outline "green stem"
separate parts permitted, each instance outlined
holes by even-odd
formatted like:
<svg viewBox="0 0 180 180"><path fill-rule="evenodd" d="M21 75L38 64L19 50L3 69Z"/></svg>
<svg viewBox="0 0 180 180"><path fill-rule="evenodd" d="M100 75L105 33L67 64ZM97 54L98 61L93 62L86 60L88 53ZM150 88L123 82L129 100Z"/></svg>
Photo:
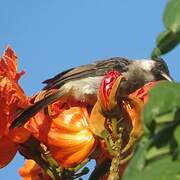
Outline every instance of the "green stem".
<svg viewBox="0 0 180 180"><path fill-rule="evenodd" d="M118 132L118 126L117 128L118 122L116 118L112 118L111 120L112 122L112 132L114 137L117 138Z"/></svg>
<svg viewBox="0 0 180 180"><path fill-rule="evenodd" d="M112 142L111 136L109 132L105 129L101 134L103 138L105 141L108 151L110 155L114 156L114 152L112 148L113 145Z"/></svg>
<svg viewBox="0 0 180 180"><path fill-rule="evenodd" d="M122 134L123 129L121 128L119 128L119 130L117 138L115 141L113 148L114 152L114 156L111 163L110 172L108 179L109 180L117 180L121 179L119 177L119 167L121 163L121 146L122 140L121 142ZM115 132L116 134L116 131Z"/></svg>
<svg viewBox="0 0 180 180"><path fill-rule="evenodd" d="M45 172L47 174L51 177L52 180L57 180L57 179L49 165L40 157L37 157L33 159Z"/></svg>
<svg viewBox="0 0 180 180"><path fill-rule="evenodd" d="M89 159L87 159L85 160L76 166L77 167L71 168L66 169L69 171L71 171L75 173L80 170L83 166L89 162Z"/></svg>

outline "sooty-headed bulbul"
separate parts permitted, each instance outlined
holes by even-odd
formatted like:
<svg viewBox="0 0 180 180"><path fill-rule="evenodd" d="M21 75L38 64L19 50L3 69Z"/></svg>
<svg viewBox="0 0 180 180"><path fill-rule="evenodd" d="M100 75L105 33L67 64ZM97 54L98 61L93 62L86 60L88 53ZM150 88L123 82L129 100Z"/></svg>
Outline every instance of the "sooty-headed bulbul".
<svg viewBox="0 0 180 180"><path fill-rule="evenodd" d="M25 123L38 112L52 103L60 99L73 99L81 102L85 102L92 105L96 102L98 89L102 79L107 72L114 70L118 71L124 76L126 80L121 83L120 90L122 94L128 94L136 90L144 85L149 82L161 80L167 80L172 81L172 77L171 79L168 68L166 64L162 59L152 60L144 59L146 60L129 60L125 58L117 57L112 58L100 61L96 61L95 63L84 65L74 68L69 69L58 74L52 78L42 82L46 84L43 90L45 90L48 95L42 99L36 102L32 105L24 110L12 123L10 127L13 128L22 126ZM52 89L56 89L56 92L52 91Z"/></svg>

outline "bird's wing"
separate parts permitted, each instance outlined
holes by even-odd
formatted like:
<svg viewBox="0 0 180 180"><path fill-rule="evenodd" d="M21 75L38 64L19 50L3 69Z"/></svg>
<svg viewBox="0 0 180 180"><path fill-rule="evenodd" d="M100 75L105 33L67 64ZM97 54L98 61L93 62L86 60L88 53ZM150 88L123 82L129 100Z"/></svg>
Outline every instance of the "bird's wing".
<svg viewBox="0 0 180 180"><path fill-rule="evenodd" d="M12 123L10 127L12 128L19 127L24 124L32 117L38 112L42 109L46 107L50 104L61 98L61 97L65 95L63 89L61 88L60 87L67 82L87 77L100 76L102 76L107 72L112 70L125 71L126 66L128 65L129 61L123 58L112 58L107 60L95 62L94 64L85 65L75 68L70 69L58 74L54 77L43 82L47 84L44 89L46 89L48 93L52 89L58 89L56 92L51 94L36 102L31 106L24 110Z"/></svg>
<svg viewBox="0 0 180 180"><path fill-rule="evenodd" d="M71 81L75 79L79 79L80 78L89 76L89 75L94 73L96 70L95 65L93 64L88 64L90 65L86 65L75 68L72 68L63 72L58 74L52 78L44 81L43 83L44 83L48 84L42 89L47 90L54 88L59 88L64 84L69 81Z"/></svg>
<svg viewBox="0 0 180 180"><path fill-rule="evenodd" d="M108 60L97 61L93 64L91 64L80 66L76 68L72 68L58 74L52 78L44 81L43 83L48 84L42 89L47 90L54 88L59 88L64 84L67 82L87 77L100 76L104 75L107 72L113 70L117 70L123 72L124 72L127 67L127 66L129 63L128 59L116 57L115 58L107 59Z"/></svg>

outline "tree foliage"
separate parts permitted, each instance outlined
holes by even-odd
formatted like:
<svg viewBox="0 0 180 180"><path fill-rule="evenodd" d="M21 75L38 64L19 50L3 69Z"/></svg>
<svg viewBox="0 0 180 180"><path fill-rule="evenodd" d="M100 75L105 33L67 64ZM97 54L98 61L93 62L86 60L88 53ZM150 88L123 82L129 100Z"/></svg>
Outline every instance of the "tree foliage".
<svg viewBox="0 0 180 180"><path fill-rule="evenodd" d="M180 1L178 0L169 0L164 12L163 20L165 28L166 28L165 31L161 32L157 38L156 43L157 44L152 53L152 58L156 58L156 57L164 54L167 53L178 45L180 41Z"/></svg>
<svg viewBox="0 0 180 180"><path fill-rule="evenodd" d="M144 111L142 116L143 118L144 133L139 143L135 154L126 171L123 177L123 180L132 180L136 179L140 180L143 179L165 180L174 179L172 180L180 179L180 132L180 84L175 82L162 82L150 91L150 99L147 105L145 106ZM157 39L157 43L152 53L152 58L156 59L160 55L167 53L178 45L180 41L180 0L169 0L164 12L164 16L163 19L166 30L160 33Z"/></svg>

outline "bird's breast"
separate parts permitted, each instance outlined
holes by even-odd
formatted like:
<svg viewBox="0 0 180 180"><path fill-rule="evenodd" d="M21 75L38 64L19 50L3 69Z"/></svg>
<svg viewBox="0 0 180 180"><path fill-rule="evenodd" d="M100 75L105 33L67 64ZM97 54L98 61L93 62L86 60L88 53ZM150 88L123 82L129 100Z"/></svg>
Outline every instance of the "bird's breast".
<svg viewBox="0 0 180 180"><path fill-rule="evenodd" d="M70 95L69 96L73 97L75 100L83 102L88 102L90 104L94 104L97 99L97 94L99 86L102 80L103 76L99 76L97 77L89 77L77 80L72 81L67 83L61 88L67 92L65 93Z"/></svg>

